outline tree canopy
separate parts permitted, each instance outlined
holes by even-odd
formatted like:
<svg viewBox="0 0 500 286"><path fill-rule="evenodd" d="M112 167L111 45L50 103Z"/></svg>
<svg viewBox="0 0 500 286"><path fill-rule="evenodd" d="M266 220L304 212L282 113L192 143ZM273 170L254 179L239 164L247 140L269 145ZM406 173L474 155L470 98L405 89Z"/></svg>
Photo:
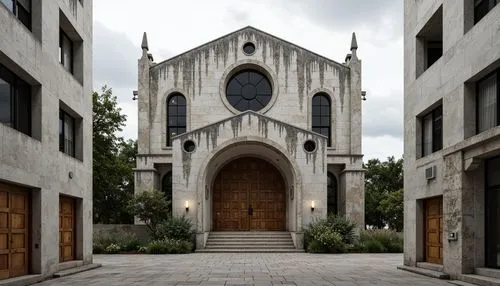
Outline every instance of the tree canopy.
<svg viewBox="0 0 500 286"><path fill-rule="evenodd" d="M112 89L104 86L100 93L96 92L93 93L93 217L94 223L133 223L133 217L128 210L127 206L134 193L134 185L133 170L136 164L137 142L132 140L126 141L121 137L116 134L121 131L126 121L126 115L122 114L122 110L118 107L117 98L112 95Z"/></svg>
<svg viewBox="0 0 500 286"><path fill-rule="evenodd" d="M364 166L368 172L365 175L365 223L376 228L382 228L387 226L400 232L403 228L403 159L396 160L393 156L387 159L387 161L382 162L378 159L371 159Z"/></svg>

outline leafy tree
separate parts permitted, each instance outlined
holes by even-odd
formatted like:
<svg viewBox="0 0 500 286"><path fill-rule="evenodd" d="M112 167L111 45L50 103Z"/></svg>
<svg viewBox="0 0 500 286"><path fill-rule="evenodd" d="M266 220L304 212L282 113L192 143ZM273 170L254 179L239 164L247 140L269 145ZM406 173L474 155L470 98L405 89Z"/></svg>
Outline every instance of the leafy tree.
<svg viewBox="0 0 500 286"><path fill-rule="evenodd" d="M372 159L364 166L367 171L365 178L365 218L366 224L378 228L384 228L386 225L397 230L402 230L403 220L403 159L396 160L394 157L389 157L386 161L382 162L377 159Z"/></svg>
<svg viewBox="0 0 500 286"><path fill-rule="evenodd" d="M385 216L386 222L390 228L395 230L399 232L403 230L404 212L404 194L403 189L401 189L390 193L381 201L380 206Z"/></svg>
<svg viewBox="0 0 500 286"><path fill-rule="evenodd" d="M135 166L135 157L137 153L137 143L131 140L125 141L116 134L125 126L126 116L122 114L117 102L117 97L112 95L112 89L103 86L101 93L93 92L93 215L94 223L129 223L133 222L133 217L129 212L126 205L133 195L133 169Z"/></svg>
<svg viewBox="0 0 500 286"><path fill-rule="evenodd" d="M165 197L164 193L158 190L153 189L151 190L147 190L135 195L128 205L130 209L132 214L136 216L142 221L143 221L154 235L157 231L157 226L165 220L167 219L170 213L170 203Z"/></svg>

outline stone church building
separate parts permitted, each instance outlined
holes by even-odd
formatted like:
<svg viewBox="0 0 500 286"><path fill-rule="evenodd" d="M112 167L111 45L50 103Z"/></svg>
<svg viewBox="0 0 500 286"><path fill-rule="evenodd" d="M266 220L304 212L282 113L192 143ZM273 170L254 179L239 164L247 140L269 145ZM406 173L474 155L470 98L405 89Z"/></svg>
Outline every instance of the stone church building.
<svg viewBox="0 0 500 286"><path fill-rule="evenodd" d="M289 233L296 248L303 248L303 230L315 217L326 217L327 213L342 214L364 226L364 175L361 150L362 120L361 62L358 58L356 38L353 33L350 53L341 64L252 27L241 29L157 64L148 52L148 42L145 33L142 44L142 56L138 63L138 154L135 175L135 193L154 188L165 191L167 198L172 199L173 215L185 215L192 219L197 235L197 249L205 248L210 232L225 231L280 231Z"/></svg>

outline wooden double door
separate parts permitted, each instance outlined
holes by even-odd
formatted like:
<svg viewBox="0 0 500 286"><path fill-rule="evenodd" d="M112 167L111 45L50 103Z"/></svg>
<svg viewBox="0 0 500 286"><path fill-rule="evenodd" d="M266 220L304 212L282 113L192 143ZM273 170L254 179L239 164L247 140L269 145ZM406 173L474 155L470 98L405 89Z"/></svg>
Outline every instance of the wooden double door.
<svg viewBox="0 0 500 286"><path fill-rule="evenodd" d="M29 256L29 241L30 193L22 188L12 185L0 183L0 279L20 276L28 274Z"/></svg>
<svg viewBox="0 0 500 286"><path fill-rule="evenodd" d="M425 231L424 229L425 237L425 261L430 263L441 264L443 263L443 241L442 243L443 235L443 202L442 197L438 197L425 200L424 204L425 214Z"/></svg>
<svg viewBox="0 0 500 286"><path fill-rule="evenodd" d="M215 179L213 187L213 230L218 231L279 231L286 230L286 194L284 181L279 171L272 165L266 161L258 158L250 157L244 157L232 161L222 168Z"/></svg>

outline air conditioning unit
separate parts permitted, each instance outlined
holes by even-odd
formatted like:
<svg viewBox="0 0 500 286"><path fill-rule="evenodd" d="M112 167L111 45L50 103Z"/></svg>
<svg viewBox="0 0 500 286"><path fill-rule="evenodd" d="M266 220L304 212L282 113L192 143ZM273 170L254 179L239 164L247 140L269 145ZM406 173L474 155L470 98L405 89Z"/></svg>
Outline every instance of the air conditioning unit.
<svg viewBox="0 0 500 286"><path fill-rule="evenodd" d="M433 167L426 168L425 171L425 178L428 180L434 179L436 176L436 166L431 166Z"/></svg>

